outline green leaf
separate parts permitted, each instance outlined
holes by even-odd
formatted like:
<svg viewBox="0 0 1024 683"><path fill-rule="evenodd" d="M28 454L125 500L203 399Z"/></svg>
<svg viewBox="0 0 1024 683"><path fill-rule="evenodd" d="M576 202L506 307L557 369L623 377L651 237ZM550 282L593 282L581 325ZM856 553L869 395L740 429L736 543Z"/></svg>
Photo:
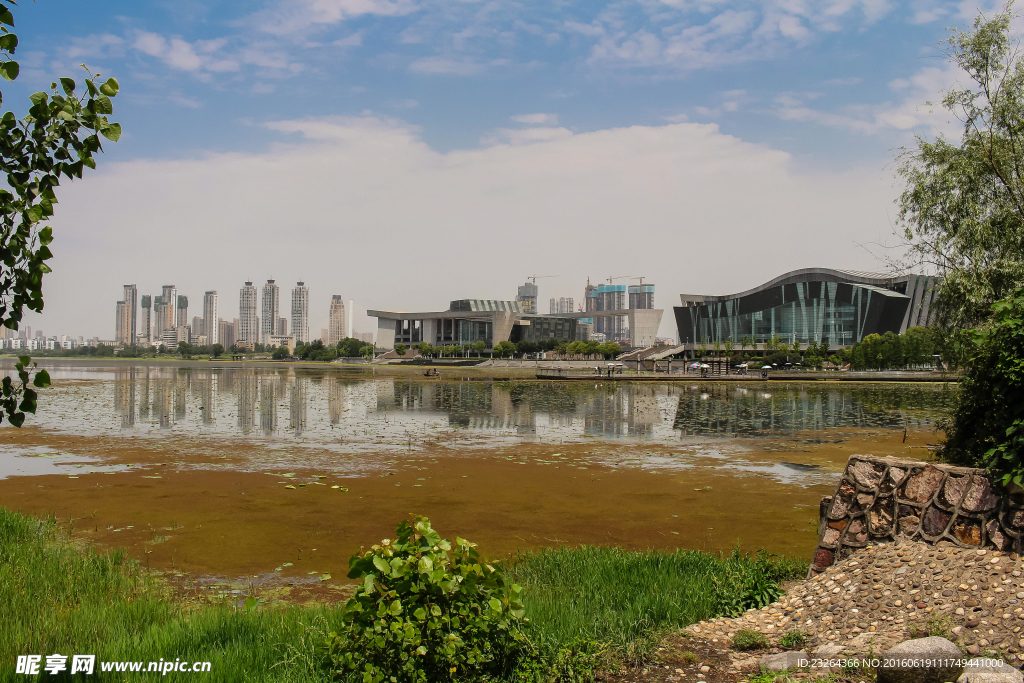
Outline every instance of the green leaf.
<svg viewBox="0 0 1024 683"><path fill-rule="evenodd" d="M27 356L19 356L18 358L20 363L23 367L27 367L31 362L31 357L26 355Z"/></svg>
<svg viewBox="0 0 1024 683"><path fill-rule="evenodd" d="M51 385L51 381L47 371L44 369L40 369L36 374L33 380L33 385L39 388L46 388Z"/></svg>
<svg viewBox="0 0 1024 683"><path fill-rule="evenodd" d="M18 62L14 61L7 61L0 63L0 76L1 76L8 81L13 81L18 77L20 70Z"/></svg>
<svg viewBox="0 0 1024 683"><path fill-rule="evenodd" d="M0 50L6 51L12 53L14 53L18 44L18 39L16 35L11 33L0 35Z"/></svg>
<svg viewBox="0 0 1024 683"><path fill-rule="evenodd" d="M44 246L50 244L53 239L52 233L52 229L49 225L40 230L38 235L39 243Z"/></svg>
<svg viewBox="0 0 1024 683"><path fill-rule="evenodd" d="M488 602L492 610L497 611L495 612L500 612L502 608L501 602L495 598L491 598Z"/></svg>
<svg viewBox="0 0 1024 683"><path fill-rule="evenodd" d="M370 594L374 592L374 584L377 576L371 573L366 575L363 585L363 589L365 593Z"/></svg>
<svg viewBox="0 0 1024 683"><path fill-rule="evenodd" d="M59 79L61 84L62 88L66 95L72 96L76 88L76 84L74 80L70 78L63 77Z"/></svg>
<svg viewBox="0 0 1024 683"><path fill-rule="evenodd" d="M378 556L374 556L372 561L374 566L384 575L388 577L391 573L391 568L387 562L382 558Z"/></svg>
<svg viewBox="0 0 1024 683"><path fill-rule="evenodd" d="M100 92L110 97L114 97L119 91L119 85L116 79L110 77L106 82L100 85Z"/></svg>
<svg viewBox="0 0 1024 683"><path fill-rule="evenodd" d="M0 24L8 25L14 27L14 21L12 12L6 7L0 7Z"/></svg>
<svg viewBox="0 0 1024 683"><path fill-rule="evenodd" d="M116 142L119 140L122 130L120 124L116 123L112 123L103 128L100 129L100 133L109 140Z"/></svg>
<svg viewBox="0 0 1024 683"><path fill-rule="evenodd" d="M36 92L29 96L30 101L34 104L46 104L48 97L47 93L43 92Z"/></svg>
<svg viewBox="0 0 1024 683"><path fill-rule="evenodd" d="M95 109L98 114L102 114L104 115L113 113L113 109L111 100L107 95L101 94L95 100L96 104Z"/></svg>
<svg viewBox="0 0 1024 683"><path fill-rule="evenodd" d="M402 605L400 600L396 600L391 602L388 609L389 613L395 616L399 616L402 612Z"/></svg>

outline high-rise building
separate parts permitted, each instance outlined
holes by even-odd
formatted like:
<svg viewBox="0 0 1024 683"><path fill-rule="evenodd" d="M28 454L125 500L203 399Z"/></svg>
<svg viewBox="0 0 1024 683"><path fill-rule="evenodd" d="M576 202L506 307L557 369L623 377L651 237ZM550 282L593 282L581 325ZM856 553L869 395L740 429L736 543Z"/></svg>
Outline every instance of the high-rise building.
<svg viewBox="0 0 1024 683"><path fill-rule="evenodd" d="M116 320L115 343L126 346L131 345L132 341L130 329L130 317L129 308L125 301L118 301L116 304Z"/></svg>
<svg viewBox="0 0 1024 683"><path fill-rule="evenodd" d="M340 340L347 336L344 300L340 295L332 295L329 312L329 324L326 345L332 347L336 346Z"/></svg>
<svg viewBox="0 0 1024 683"><path fill-rule="evenodd" d="M254 344L259 342L257 289L251 281L246 281L240 292L239 314L236 343L243 343Z"/></svg>
<svg viewBox="0 0 1024 683"><path fill-rule="evenodd" d="M276 324L279 317L279 289L274 280L268 280L262 289L262 303L260 315L262 322L260 330L262 340L268 339L272 335L276 333Z"/></svg>
<svg viewBox="0 0 1024 683"><path fill-rule="evenodd" d="M523 312L526 313L538 313L538 286L534 283L527 282L523 285L518 287L517 299Z"/></svg>
<svg viewBox="0 0 1024 683"><path fill-rule="evenodd" d="M163 312L165 317L160 323L160 327L161 333L168 329L173 329L177 324L176 310L177 296L177 290L175 285L164 285L162 289L161 299L164 306Z"/></svg>
<svg viewBox="0 0 1024 683"><path fill-rule="evenodd" d="M309 310L309 291L302 281L296 283L296 287L292 291L291 320L291 334L296 337L296 342L306 344L310 343L308 308Z"/></svg>
<svg viewBox="0 0 1024 683"><path fill-rule="evenodd" d="M321 328L321 332L320 339L325 346L329 346L329 332L328 328Z"/></svg>
<svg viewBox="0 0 1024 683"><path fill-rule="evenodd" d="M135 345L137 327L137 315L138 299L137 286L133 284L123 286L123 300L128 310L128 332L126 345Z"/></svg>
<svg viewBox="0 0 1024 683"><path fill-rule="evenodd" d="M281 317L277 319L276 330L276 335L281 336L288 336L288 321L286 317Z"/></svg>
<svg viewBox="0 0 1024 683"><path fill-rule="evenodd" d="M633 309L654 309L654 297L655 285L651 284L641 284L639 285L630 285L628 288L628 308Z"/></svg>
<svg viewBox="0 0 1024 683"><path fill-rule="evenodd" d="M557 314L573 313L574 300L571 298L561 297L556 300L553 296L550 300L550 314L554 315Z"/></svg>
<svg viewBox="0 0 1024 683"><path fill-rule="evenodd" d="M207 343L211 346L220 342L219 326L218 321L218 295L216 291L206 291L204 294L203 307L203 327L201 333L207 337Z"/></svg>
<svg viewBox="0 0 1024 683"><path fill-rule="evenodd" d="M177 306L176 311L175 327L187 327L189 323L187 314L188 308L188 296L178 295L176 301Z"/></svg>
<svg viewBox="0 0 1024 683"><path fill-rule="evenodd" d="M230 322L220 319L218 322L218 341L212 342L211 343L221 343L225 348L229 348L236 343L236 336L235 331L236 327L235 323Z"/></svg>
<svg viewBox="0 0 1024 683"><path fill-rule="evenodd" d="M152 299L151 295L143 295L141 298L141 308L142 308L140 337L147 345L152 343Z"/></svg>

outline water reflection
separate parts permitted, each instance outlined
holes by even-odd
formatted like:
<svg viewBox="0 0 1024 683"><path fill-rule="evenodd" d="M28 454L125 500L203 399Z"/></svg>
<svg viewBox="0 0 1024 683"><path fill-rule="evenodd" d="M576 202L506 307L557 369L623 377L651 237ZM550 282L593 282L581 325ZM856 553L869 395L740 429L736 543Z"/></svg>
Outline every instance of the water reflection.
<svg viewBox="0 0 1024 683"><path fill-rule="evenodd" d="M949 391L941 385L883 384L874 385L774 383L738 386L730 384L605 384L511 381L421 382L398 378L357 379L327 370L284 368L175 368L139 366L88 372L91 381L61 382L61 370L54 370L56 385L43 393L37 422L45 428L86 433L158 434L167 432L196 433L334 445L387 447L458 430L482 442L529 439L635 438L677 440L688 437L793 435L827 431L847 427L894 429L931 427L949 404Z"/></svg>

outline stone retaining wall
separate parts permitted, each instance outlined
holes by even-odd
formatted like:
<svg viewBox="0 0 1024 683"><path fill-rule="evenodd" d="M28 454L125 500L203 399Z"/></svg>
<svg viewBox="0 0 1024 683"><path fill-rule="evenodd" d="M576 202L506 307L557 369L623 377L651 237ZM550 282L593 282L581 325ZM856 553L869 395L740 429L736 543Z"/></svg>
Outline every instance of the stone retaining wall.
<svg viewBox="0 0 1024 683"><path fill-rule="evenodd" d="M835 494L822 500L818 543L808 575L816 575L840 559L865 546L894 539L899 536L934 544L944 540L964 548L991 547L1019 552L1024 548L1024 495L1001 497L995 490L985 470L894 458L855 455L850 458Z"/></svg>

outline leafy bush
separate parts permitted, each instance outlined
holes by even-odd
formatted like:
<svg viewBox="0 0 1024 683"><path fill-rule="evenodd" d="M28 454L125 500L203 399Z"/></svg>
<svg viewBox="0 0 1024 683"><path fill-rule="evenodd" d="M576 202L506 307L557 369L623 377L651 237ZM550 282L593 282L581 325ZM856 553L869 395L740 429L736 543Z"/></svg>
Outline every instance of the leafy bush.
<svg viewBox="0 0 1024 683"><path fill-rule="evenodd" d="M787 648L794 648L799 647L805 643L808 635L798 630L790 630L782 636L779 642L782 647Z"/></svg>
<svg viewBox="0 0 1024 683"><path fill-rule="evenodd" d="M328 636L328 655L335 673L360 676L364 683L473 680L507 671L528 642L522 632L525 611L520 601L521 587L507 582L501 568L480 560L474 544L457 537L454 546L439 536L426 517L417 517L414 524L405 521L397 527L397 541L386 539L364 554L351 557L348 578L364 580L346 606L341 630Z"/></svg>
<svg viewBox="0 0 1024 683"><path fill-rule="evenodd" d="M750 630L744 629L738 631L733 639L733 645L735 649L743 651L750 650L763 649L767 648L769 644L767 639L763 634Z"/></svg>
<svg viewBox="0 0 1024 683"><path fill-rule="evenodd" d="M959 385L950 419L941 426L946 436L941 454L946 460L960 464L985 467L1003 485L1014 483L1024 486L1024 288L1017 290L1013 296L994 305L992 318L985 327L962 334L959 343L966 347L967 369Z"/></svg>

